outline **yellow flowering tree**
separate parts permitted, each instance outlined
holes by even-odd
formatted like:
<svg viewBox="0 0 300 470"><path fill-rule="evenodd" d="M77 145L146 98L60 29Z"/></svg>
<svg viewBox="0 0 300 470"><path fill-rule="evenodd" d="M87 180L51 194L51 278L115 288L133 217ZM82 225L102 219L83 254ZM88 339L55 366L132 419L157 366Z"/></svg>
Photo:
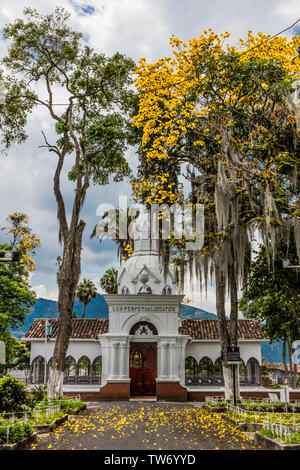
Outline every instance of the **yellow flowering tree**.
<svg viewBox="0 0 300 470"><path fill-rule="evenodd" d="M135 118L135 125L142 134L140 176L144 174L144 182L133 185L136 196L151 203L161 197L161 188L154 182L159 178L157 169L161 168L161 178L169 167L173 170L173 178L168 178L168 184L178 181L178 177L184 167L188 166L187 177L192 187L187 201L205 204L205 224L204 245L201 251L189 257L196 266L196 271L201 272L207 277L209 263L213 264L216 283L216 299L225 369L225 386L228 398L232 396L230 370L227 366L227 346L237 344L237 319L238 315L237 294L240 281L244 282L250 247L249 229L258 228L275 254L277 238L286 231L295 238L300 256L299 158L297 120L291 101L293 85L299 74L300 64L296 49L299 45L299 38L271 37L262 33L255 36L250 31L245 39L240 39L240 49L225 44L230 36L229 32L219 35L208 29L199 37L186 43L172 36L173 57L164 57L151 65L141 58L136 74L136 86L139 91L139 110ZM226 320L225 307L226 289L227 285L231 301L230 322ZM173 197L176 201L176 184Z"/></svg>
<svg viewBox="0 0 300 470"><path fill-rule="evenodd" d="M0 249L4 251L14 250L23 253L20 262L14 262L0 263L0 339L5 342L7 353L7 361L3 369L8 368L13 356L18 357L17 344L9 330L21 327L24 323L26 316L35 302L35 293L30 289L29 278L29 273L35 269L36 265L32 258L36 250L40 245L40 239L33 233L28 225L30 220L27 215L21 212L17 212L7 217L8 225L1 230L10 238L0 245Z"/></svg>
<svg viewBox="0 0 300 470"><path fill-rule="evenodd" d="M29 218L27 214L19 212L11 214L5 219L8 221L9 225L6 229L6 233L8 236L12 235L12 249L22 252L22 256L20 262L24 267L27 273L34 271L36 268L36 264L33 259L33 255L35 254L36 250L41 244L40 239L32 231L28 225L29 223Z"/></svg>

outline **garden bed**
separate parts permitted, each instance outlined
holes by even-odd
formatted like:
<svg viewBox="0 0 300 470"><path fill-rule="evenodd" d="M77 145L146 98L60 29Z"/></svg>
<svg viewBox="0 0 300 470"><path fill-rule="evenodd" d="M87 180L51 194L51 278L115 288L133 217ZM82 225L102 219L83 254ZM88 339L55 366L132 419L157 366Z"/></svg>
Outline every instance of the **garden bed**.
<svg viewBox="0 0 300 470"><path fill-rule="evenodd" d="M63 415L65 416L58 417L53 423L37 424L34 425L34 430L39 434L48 433L52 431L57 427L67 420L68 420L68 415Z"/></svg>
<svg viewBox="0 0 300 470"><path fill-rule="evenodd" d="M13 443L4 444L0 444L0 450L23 450L33 443L36 442L37 437L37 433L35 432L30 435L23 438L21 441Z"/></svg>
<svg viewBox="0 0 300 470"><path fill-rule="evenodd" d="M271 450L300 450L300 444L293 444L281 442L273 438L266 436L262 435L261 432L255 432L254 443L256 445L262 446L264 449Z"/></svg>
<svg viewBox="0 0 300 470"><path fill-rule="evenodd" d="M262 428L262 424L261 423L257 423L249 422L250 423L239 421L225 414L221 414L222 418L229 423L238 428L242 431L245 432L254 432L258 431Z"/></svg>
<svg viewBox="0 0 300 470"><path fill-rule="evenodd" d="M85 403L79 408L68 410L68 414L71 415L77 415L83 411L86 410L87 407Z"/></svg>
<svg viewBox="0 0 300 470"><path fill-rule="evenodd" d="M202 409L212 412L222 413L226 410L225 406L215 406L215 404L210 405L206 404L202 404Z"/></svg>

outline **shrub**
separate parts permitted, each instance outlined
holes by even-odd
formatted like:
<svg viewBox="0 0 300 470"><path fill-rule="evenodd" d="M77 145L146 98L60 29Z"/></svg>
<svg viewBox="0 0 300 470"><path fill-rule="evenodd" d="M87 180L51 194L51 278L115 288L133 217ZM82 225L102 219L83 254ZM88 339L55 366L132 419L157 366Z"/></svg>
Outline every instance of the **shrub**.
<svg viewBox="0 0 300 470"><path fill-rule="evenodd" d="M84 406L84 402L80 401L62 401L61 404L61 409L66 411L77 410L82 409Z"/></svg>
<svg viewBox="0 0 300 470"><path fill-rule="evenodd" d="M33 430L32 426L29 422L7 421L0 424L0 444L13 443L21 441L25 437L32 434ZM9 437L7 442L7 425L10 425L9 432ZM2 427L3 424L6 427Z"/></svg>
<svg viewBox="0 0 300 470"><path fill-rule="evenodd" d="M47 395L47 385L45 384L38 384L40 385L35 385L31 388L30 393L32 399L37 402L45 400Z"/></svg>
<svg viewBox="0 0 300 470"><path fill-rule="evenodd" d="M25 385L21 383L15 378L10 376L6 376L0 380L0 412L15 412L20 411L25 403L27 398Z"/></svg>

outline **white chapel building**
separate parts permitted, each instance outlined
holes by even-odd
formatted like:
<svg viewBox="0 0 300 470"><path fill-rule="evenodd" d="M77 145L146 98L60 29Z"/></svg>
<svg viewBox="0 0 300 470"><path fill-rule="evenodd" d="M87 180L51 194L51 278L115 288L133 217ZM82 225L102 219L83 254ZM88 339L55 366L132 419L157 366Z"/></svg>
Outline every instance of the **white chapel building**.
<svg viewBox="0 0 300 470"><path fill-rule="evenodd" d="M177 293L174 274L172 267L164 268L161 263L156 240L136 240L134 255L122 263L118 273L118 294L104 295L109 308L109 318L82 319L76 318L72 320L72 332L65 362L64 385L64 393L70 395L80 394L83 399L92 400L128 400L134 397L155 397L159 400L202 400L205 396L222 394L224 386L218 324L218 320L180 319L180 309L183 296ZM253 396L255 389L258 394L261 388L261 341L265 340L259 323L253 320L238 320L238 343L241 358L240 369L241 390ZM57 319L47 320L53 326L51 337L46 337L45 319L36 319L23 339L31 342L31 383L45 383L51 364L57 330Z"/></svg>

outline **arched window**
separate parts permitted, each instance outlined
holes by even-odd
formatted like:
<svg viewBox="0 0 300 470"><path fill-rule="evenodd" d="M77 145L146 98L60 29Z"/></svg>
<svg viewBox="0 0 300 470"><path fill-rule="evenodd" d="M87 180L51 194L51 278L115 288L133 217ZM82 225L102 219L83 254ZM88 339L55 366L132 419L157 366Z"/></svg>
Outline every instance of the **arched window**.
<svg viewBox="0 0 300 470"><path fill-rule="evenodd" d="M246 370L247 379L250 384L260 384L261 380L260 375L260 367L258 362L256 358L251 357L248 361L247 363Z"/></svg>
<svg viewBox="0 0 300 470"><path fill-rule="evenodd" d="M64 372L66 376L70 376L75 377L76 375L76 362L74 358L70 356L68 356L65 360Z"/></svg>
<svg viewBox="0 0 300 470"><path fill-rule="evenodd" d="M213 363L211 359L207 357L204 357L200 360L199 365L199 376L198 383L201 384L209 384L213 383Z"/></svg>
<svg viewBox="0 0 300 470"><path fill-rule="evenodd" d="M38 384L44 383L45 366L45 362L43 357L42 356L38 356L32 361L31 368L31 383Z"/></svg>
<svg viewBox="0 0 300 470"><path fill-rule="evenodd" d="M122 289L121 294L124 295L129 295L130 293L129 288L126 286L125 285Z"/></svg>
<svg viewBox="0 0 300 470"><path fill-rule="evenodd" d="M99 356L95 358L92 364L92 383L94 384L99 383L101 382L102 366L102 358L103 357Z"/></svg>
<svg viewBox="0 0 300 470"><path fill-rule="evenodd" d="M139 294L144 293L148 294L152 294L152 291L150 287L148 286L142 286L139 290Z"/></svg>
<svg viewBox="0 0 300 470"><path fill-rule="evenodd" d="M64 382L67 384L75 384L76 382L76 363L75 359L71 356L67 356L65 360L64 369Z"/></svg>
<svg viewBox="0 0 300 470"><path fill-rule="evenodd" d="M188 377L194 377L198 375L198 366L197 361L192 357L190 356L185 359L185 375Z"/></svg>
<svg viewBox="0 0 300 470"><path fill-rule="evenodd" d="M53 357L52 356L48 362L47 367L47 379L49 378L50 370L52 366L53 361Z"/></svg>
<svg viewBox="0 0 300 470"><path fill-rule="evenodd" d="M223 376L223 370L222 361L220 357L215 361L214 367L214 371L215 375L219 376Z"/></svg>
<svg viewBox="0 0 300 470"><path fill-rule="evenodd" d="M140 369L142 366L143 361L142 354L140 351L136 350L132 352L130 356L130 368L136 369Z"/></svg>
<svg viewBox="0 0 300 470"><path fill-rule="evenodd" d="M213 376L213 364L212 360L207 357L205 357L201 359L199 363L199 375L202 376L210 377Z"/></svg>
<svg viewBox="0 0 300 470"><path fill-rule="evenodd" d="M163 290L162 294L163 292L163 295L171 295L171 288L167 285L165 286L164 286Z"/></svg>
<svg viewBox="0 0 300 470"><path fill-rule="evenodd" d="M80 358L77 365L77 369L78 377L86 377L90 375L90 360L85 356L84 356Z"/></svg>
<svg viewBox="0 0 300 470"><path fill-rule="evenodd" d="M240 383L241 385L245 385L247 381L247 379L245 375L245 364L243 360L241 358L239 366L239 377Z"/></svg>
<svg viewBox="0 0 300 470"><path fill-rule="evenodd" d="M223 369L221 357L220 357L215 361L214 368L214 379L216 384L221 385L224 383L223 373Z"/></svg>

